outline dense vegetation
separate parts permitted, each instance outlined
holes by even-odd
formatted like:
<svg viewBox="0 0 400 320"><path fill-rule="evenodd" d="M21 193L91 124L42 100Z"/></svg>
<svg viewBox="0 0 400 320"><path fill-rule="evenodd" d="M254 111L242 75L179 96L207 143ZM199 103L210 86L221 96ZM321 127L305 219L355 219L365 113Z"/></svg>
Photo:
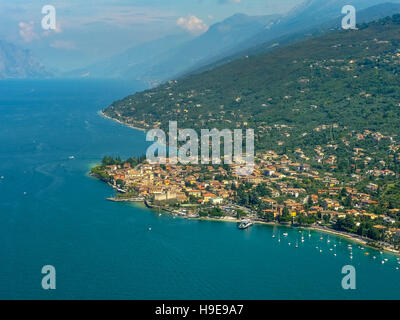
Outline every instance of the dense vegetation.
<svg viewBox="0 0 400 320"><path fill-rule="evenodd" d="M332 132L316 132L312 130L320 124L340 124L333 134L341 135L344 128L379 130L388 134L398 133L398 120L400 113L399 80L398 76L400 69L398 56L400 45L400 15L360 26L359 30L343 31L337 32L279 49L273 52L253 57L237 60L216 69L178 81L172 81L157 88L138 93L116 102L104 111L107 115L143 127L160 126L166 128L169 120L177 120L181 128L255 128L257 132L257 145L260 149L275 147L277 140L282 140L284 148L328 141L332 138Z"/></svg>
<svg viewBox="0 0 400 320"><path fill-rule="evenodd" d="M219 128L255 128L257 150L271 150L308 163L320 173L329 173L330 177L339 181L341 186L351 186L362 192L370 194L378 204L368 206L368 211L377 214L382 214L393 208L400 208L400 152L399 130L400 108L400 14L360 26L358 30L337 31L259 55L236 60L212 70L175 81L171 81L154 89L138 93L116 102L104 111L107 115L133 125L145 128L160 127L167 130L169 121L177 121L180 128L206 129ZM382 239L382 232L373 228L373 224L389 225L384 220L354 222L351 218L340 218L334 224L335 229L366 235L375 240ZM238 188L236 200L238 204L255 209L262 214L264 207L261 198L270 196L270 190L265 185L261 185L249 192L250 187L244 184ZM325 181L304 179L291 184L296 188L303 188L307 194L315 194L326 185ZM343 190L336 199L345 209L353 209L352 198ZM318 217L310 215L295 218L299 224L310 224L322 218L329 222L330 216ZM203 211L202 215L219 216L221 211ZM284 222L293 219L287 211L279 218ZM400 227L399 214L390 214L397 220L393 227ZM281 204L286 198L281 197L276 200ZM371 185L376 187L375 191L370 191ZM332 157L333 161L327 162L328 157ZM381 174L385 170L391 174Z"/></svg>

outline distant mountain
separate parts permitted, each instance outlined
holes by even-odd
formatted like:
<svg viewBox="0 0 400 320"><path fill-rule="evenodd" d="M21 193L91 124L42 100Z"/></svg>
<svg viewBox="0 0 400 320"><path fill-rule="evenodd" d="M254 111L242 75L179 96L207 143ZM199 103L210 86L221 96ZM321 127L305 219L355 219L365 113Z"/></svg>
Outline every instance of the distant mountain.
<svg viewBox="0 0 400 320"><path fill-rule="evenodd" d="M29 50L24 49L12 44L5 41L0 40L0 79L15 79L38 78L46 78L52 76L52 75L38 59L31 54Z"/></svg>
<svg viewBox="0 0 400 320"><path fill-rule="evenodd" d="M192 39L193 37L186 34L182 34L180 35L170 36L135 46L122 53L93 64L85 68L74 70L65 74L65 76L70 77L95 78L133 78L139 80L144 80L140 75L146 74L151 67L158 63L161 58L170 55L170 51L178 47L183 43Z"/></svg>
<svg viewBox="0 0 400 320"><path fill-rule="evenodd" d="M241 44L238 48L233 49L231 55L225 55L215 56L206 63L203 60L203 65L197 65L180 76L187 75L194 73L200 73L211 69L242 57L256 55L277 49L279 47L318 36L331 31L341 29L341 22L343 15L337 15L335 18L334 18L317 25L312 25L311 27L307 24L308 28L297 31L289 32L277 37L278 31L276 34L270 41L263 41L271 36L266 33L258 34L256 40L254 38L246 42ZM357 10L357 24L366 23L399 13L400 13L400 3L383 3L361 10ZM254 46L249 47L251 40ZM300 8L297 8L295 12L299 12ZM261 44L254 45L257 41ZM294 11L290 16L294 16ZM341 11L336 10L336 13Z"/></svg>
<svg viewBox="0 0 400 320"><path fill-rule="evenodd" d="M192 67L215 56L231 54L233 47L260 32L279 17L278 15L258 16L249 16L242 14L237 14L221 22L213 25L209 29L209 30L200 36L195 38L184 35L174 36L154 41L140 45L130 49L123 53L82 69L68 73L67 76L78 77L115 78L130 78L147 82L153 84L170 79Z"/></svg>
<svg viewBox="0 0 400 320"><path fill-rule="evenodd" d="M239 43L248 39L262 30L268 25L277 19L279 15L257 16L249 16L242 14L237 14L219 23L212 25L206 33L190 41L183 44L179 47L175 49L169 57L163 59L149 70L149 74L154 77L163 81L173 78L192 67L215 56L221 55L226 55L231 53L233 48Z"/></svg>

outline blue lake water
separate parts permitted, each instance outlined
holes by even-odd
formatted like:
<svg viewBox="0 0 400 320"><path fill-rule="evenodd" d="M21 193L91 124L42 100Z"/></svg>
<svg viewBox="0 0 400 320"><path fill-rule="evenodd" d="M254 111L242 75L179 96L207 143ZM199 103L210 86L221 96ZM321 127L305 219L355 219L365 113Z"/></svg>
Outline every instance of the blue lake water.
<svg viewBox="0 0 400 320"><path fill-rule="evenodd" d="M238 230L235 223L195 221L163 216L137 205L109 202L104 199L114 194L109 187L87 175L92 165L99 162L104 155L127 157L144 154L146 149L145 134L100 117L97 112L115 100L140 89L140 85L116 82L86 81L1 81L0 86L0 299L400 299L400 273L396 256L353 245L353 257L351 261L347 240L323 234L312 232L310 238L305 231L305 242L301 243L299 230L257 225L245 231ZM357 290L343 290L341 286L341 267L351 264L357 271ZM43 265L53 265L57 271L57 290L45 291L41 286ZM279 241L271 235L284 232L290 233ZM382 259L389 259L384 265ZM299 248L294 247L299 240Z"/></svg>

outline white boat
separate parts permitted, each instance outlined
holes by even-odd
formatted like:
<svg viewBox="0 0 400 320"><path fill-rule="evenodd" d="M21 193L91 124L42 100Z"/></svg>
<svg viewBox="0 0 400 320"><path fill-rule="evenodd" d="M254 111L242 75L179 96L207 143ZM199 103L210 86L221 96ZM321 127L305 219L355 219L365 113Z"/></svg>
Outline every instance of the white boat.
<svg viewBox="0 0 400 320"><path fill-rule="evenodd" d="M244 221L243 219L238 227L240 229L246 229L253 225L253 222L251 220L245 219Z"/></svg>
<svg viewBox="0 0 400 320"><path fill-rule="evenodd" d="M288 233L283 233L283 236L286 237L288 236Z"/></svg>

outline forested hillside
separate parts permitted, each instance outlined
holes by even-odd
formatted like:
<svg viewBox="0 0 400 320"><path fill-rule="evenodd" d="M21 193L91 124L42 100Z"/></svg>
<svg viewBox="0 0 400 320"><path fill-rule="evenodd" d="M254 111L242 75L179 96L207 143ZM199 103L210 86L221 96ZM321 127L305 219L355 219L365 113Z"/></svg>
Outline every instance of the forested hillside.
<svg viewBox="0 0 400 320"><path fill-rule="evenodd" d="M399 74L400 70L400 14L395 16L360 26L359 30L343 31L337 32L279 49L271 53L237 60L213 70L176 81L172 81L157 88L138 93L116 102L104 111L107 115L137 126L147 128L158 126L165 127L170 120L177 120L181 128L255 128L257 135L257 147L262 149L277 146L278 142L282 147L315 144L332 139L332 135L347 131L371 130L393 135L399 132L398 121L400 114ZM335 124L335 130L316 130L318 126Z"/></svg>

